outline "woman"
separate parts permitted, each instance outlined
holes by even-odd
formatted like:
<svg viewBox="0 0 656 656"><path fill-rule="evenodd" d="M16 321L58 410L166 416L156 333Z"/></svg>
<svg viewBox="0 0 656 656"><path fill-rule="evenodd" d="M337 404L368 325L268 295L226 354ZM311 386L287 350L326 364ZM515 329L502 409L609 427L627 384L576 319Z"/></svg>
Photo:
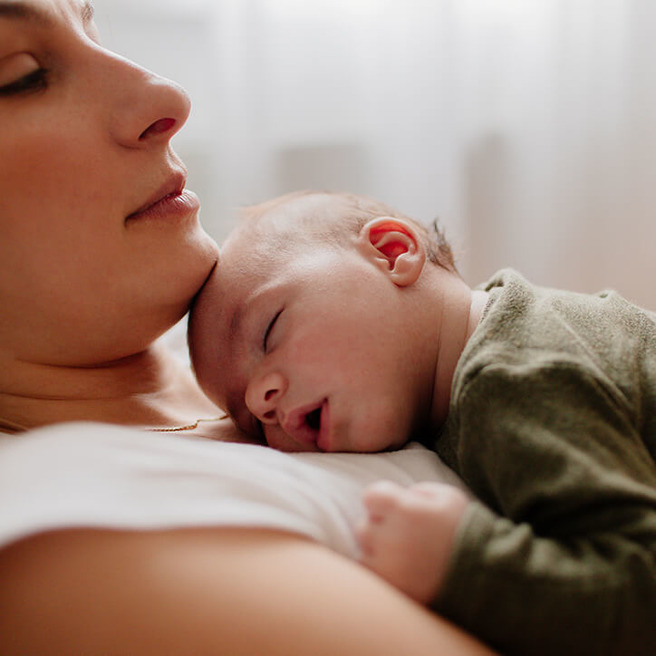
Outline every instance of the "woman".
<svg viewBox="0 0 656 656"><path fill-rule="evenodd" d="M181 458L196 448L231 449L210 441L242 441L204 397L189 374L155 340L181 318L217 260L216 246L198 224L198 199L185 188L185 169L170 148L171 137L184 125L190 104L183 90L100 47L89 6L78 0L0 0L0 333L0 465L0 528L6 527L0 551L0 650L4 654L358 654L488 654L487 648L412 603L355 564L296 532L263 525L250 528L213 525L212 520L147 525L131 516L130 500L140 508L139 487L114 489L95 476L110 460L118 481L140 482L128 470L131 466L151 467L151 461L123 448L127 439L152 453L178 448L178 435ZM49 504L41 486L53 483L57 473L57 494L86 511L87 520L36 518ZM125 493L125 512L114 524L94 519L93 509L103 507ZM168 482L155 474L147 485L166 493ZM182 492L197 481L185 477ZM181 511L195 517L192 503ZM158 513L157 497L148 508Z"/></svg>

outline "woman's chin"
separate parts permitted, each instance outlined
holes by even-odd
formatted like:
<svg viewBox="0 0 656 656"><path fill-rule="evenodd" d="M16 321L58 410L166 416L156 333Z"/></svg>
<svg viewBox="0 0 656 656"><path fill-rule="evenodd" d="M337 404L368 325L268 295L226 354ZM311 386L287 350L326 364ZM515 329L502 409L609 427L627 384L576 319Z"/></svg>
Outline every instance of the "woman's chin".
<svg viewBox="0 0 656 656"><path fill-rule="evenodd" d="M160 288L161 293L168 297L172 304L176 309L174 314L182 316L187 312L194 299L214 269L219 259L219 251L216 242L203 231L199 230L198 238L186 243L183 250L166 261L159 281L153 283Z"/></svg>

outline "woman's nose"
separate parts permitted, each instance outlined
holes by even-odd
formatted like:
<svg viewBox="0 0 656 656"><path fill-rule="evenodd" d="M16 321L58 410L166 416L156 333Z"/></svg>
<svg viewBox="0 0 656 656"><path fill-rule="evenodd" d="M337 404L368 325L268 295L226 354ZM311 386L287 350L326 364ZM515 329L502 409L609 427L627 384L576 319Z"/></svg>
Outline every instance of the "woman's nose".
<svg viewBox="0 0 656 656"><path fill-rule="evenodd" d="M284 394L286 390L286 382L283 376L278 373L268 373L251 379L246 389L245 398L245 402L248 409L254 415L264 424L273 424L278 423L278 416L277 409L280 399Z"/></svg>
<svg viewBox="0 0 656 656"><path fill-rule="evenodd" d="M176 83L156 75L119 56L112 55L108 75L114 75L115 82L112 86L115 90L113 99L114 108L111 119L111 130L115 140L124 146L134 148L147 147L155 143L167 143L177 133L187 120L191 107L191 101L185 90Z"/></svg>

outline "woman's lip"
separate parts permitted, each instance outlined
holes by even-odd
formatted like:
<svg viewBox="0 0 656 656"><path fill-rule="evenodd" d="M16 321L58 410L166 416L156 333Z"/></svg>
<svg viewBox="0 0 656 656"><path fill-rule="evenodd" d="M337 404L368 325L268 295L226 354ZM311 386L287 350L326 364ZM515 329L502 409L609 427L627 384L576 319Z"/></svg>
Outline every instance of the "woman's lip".
<svg viewBox="0 0 656 656"><path fill-rule="evenodd" d="M150 196L150 198L137 209L126 217L126 221L138 218L153 213L157 213L158 208L163 209L170 202L186 194L190 194L195 197L196 196L185 190L186 180L186 176L183 172L175 171L159 189Z"/></svg>
<svg viewBox="0 0 656 656"><path fill-rule="evenodd" d="M200 202L196 194L188 190L184 189L179 192L174 192L166 195L144 209L138 212L132 214L127 217L126 223L137 221L142 222L148 219L158 220L167 219L174 219L197 213L200 208Z"/></svg>

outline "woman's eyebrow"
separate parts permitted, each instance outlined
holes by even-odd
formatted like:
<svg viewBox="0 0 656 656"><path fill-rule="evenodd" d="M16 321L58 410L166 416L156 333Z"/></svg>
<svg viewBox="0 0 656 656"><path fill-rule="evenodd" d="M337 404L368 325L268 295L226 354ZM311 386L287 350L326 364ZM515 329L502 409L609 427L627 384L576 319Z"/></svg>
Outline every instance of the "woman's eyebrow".
<svg viewBox="0 0 656 656"><path fill-rule="evenodd" d="M46 27L51 26L52 22L47 13L32 5L22 2L0 0L0 18L23 20L36 23Z"/></svg>
<svg viewBox="0 0 656 656"><path fill-rule="evenodd" d="M27 3L13 0L0 0L0 18L22 20L36 23L44 27L50 27L53 23L52 19L46 11ZM93 19L94 11L91 0L88 0L81 5L80 10L83 23L88 23Z"/></svg>

